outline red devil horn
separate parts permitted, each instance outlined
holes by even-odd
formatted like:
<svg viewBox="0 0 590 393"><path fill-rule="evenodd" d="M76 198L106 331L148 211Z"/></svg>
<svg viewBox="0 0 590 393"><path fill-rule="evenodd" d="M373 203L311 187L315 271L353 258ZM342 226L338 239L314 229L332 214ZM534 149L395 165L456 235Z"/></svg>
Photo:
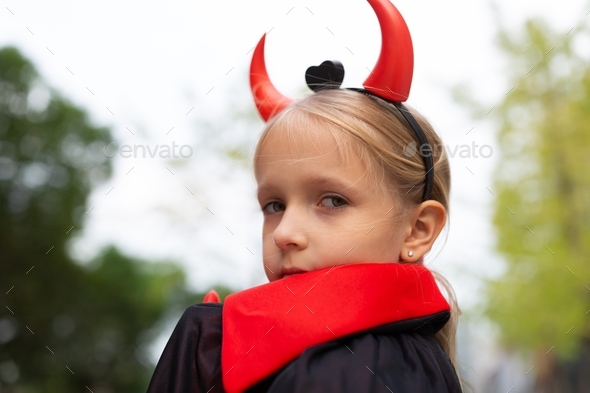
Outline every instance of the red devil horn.
<svg viewBox="0 0 590 393"><path fill-rule="evenodd" d="M250 83L255 102L259 112L263 119L267 121L291 103L291 99L281 94L273 85L269 78L266 68L264 58L264 47L266 34L261 38L254 51L250 71Z"/></svg>
<svg viewBox="0 0 590 393"><path fill-rule="evenodd" d="M394 5L388 0L368 0L378 18L382 35L382 44L379 58L371 74L363 84L365 89L381 97L398 102L405 102L409 95L413 73L413 48L410 34L404 19Z"/></svg>

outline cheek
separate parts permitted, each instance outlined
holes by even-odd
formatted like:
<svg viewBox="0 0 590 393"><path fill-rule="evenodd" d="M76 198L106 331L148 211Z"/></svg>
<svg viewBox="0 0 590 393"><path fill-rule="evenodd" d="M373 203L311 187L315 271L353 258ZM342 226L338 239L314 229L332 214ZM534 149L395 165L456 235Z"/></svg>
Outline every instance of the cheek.
<svg viewBox="0 0 590 393"><path fill-rule="evenodd" d="M272 236L272 235L278 224L276 221L276 217L271 216L263 217L262 234L265 239L268 236Z"/></svg>
<svg viewBox="0 0 590 393"><path fill-rule="evenodd" d="M271 254L271 249L272 243L271 245L272 240L270 240L270 243L266 238L264 239L263 240L262 249L263 263L268 264L266 263L270 263L270 259L269 258Z"/></svg>
<svg viewBox="0 0 590 393"><path fill-rule="evenodd" d="M262 230L262 240L264 245L267 244L273 244L273 238L272 238L274 231L274 227L270 225L270 224L266 219L265 221Z"/></svg>
<svg viewBox="0 0 590 393"><path fill-rule="evenodd" d="M263 235L262 252L262 261L264 265L269 267L274 270L274 265L276 265L276 260L275 256L278 252L278 248L276 247L272 238L272 233L269 234L264 236ZM267 275L271 273L265 268Z"/></svg>

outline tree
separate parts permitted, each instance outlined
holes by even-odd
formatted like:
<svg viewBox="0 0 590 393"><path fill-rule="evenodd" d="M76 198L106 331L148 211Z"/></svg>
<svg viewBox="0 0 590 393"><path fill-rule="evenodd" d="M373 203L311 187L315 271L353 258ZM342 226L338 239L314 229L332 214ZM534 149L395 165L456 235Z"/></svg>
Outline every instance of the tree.
<svg viewBox="0 0 590 393"><path fill-rule="evenodd" d="M549 25L540 20L528 20L522 33L516 33L501 27L498 35L500 47L508 59L507 73L510 86L514 86L492 113L499 128L499 140L502 156L494 175L494 223L497 235L497 248L506 259L506 271L500 278L489 280L487 287L488 303L484 313L500 327L502 344L534 356L538 392L580 392L590 387L590 323L588 312L590 308L590 270L587 265L590 252L590 164L590 68L588 60L575 50L577 43L589 38L588 31L578 26L566 34L552 31Z"/></svg>
<svg viewBox="0 0 590 393"><path fill-rule="evenodd" d="M202 295L186 291L184 272L175 264L146 262L125 256L111 246L93 260L81 265L73 261L67 251L67 240L81 228L87 210L86 199L92 187L110 176L111 167L101 149L111 140L109 129L91 126L86 113L43 84L33 66L14 47L0 49L0 285L2 299L0 313L0 392L62 392L66 391L145 392L154 367L147 359L145 348L160 330L158 323L171 314L176 317L186 306L201 301Z"/></svg>

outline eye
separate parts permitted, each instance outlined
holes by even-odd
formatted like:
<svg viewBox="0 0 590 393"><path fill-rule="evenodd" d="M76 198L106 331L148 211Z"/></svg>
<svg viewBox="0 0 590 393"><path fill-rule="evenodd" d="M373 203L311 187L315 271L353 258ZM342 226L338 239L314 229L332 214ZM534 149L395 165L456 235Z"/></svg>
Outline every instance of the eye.
<svg viewBox="0 0 590 393"><path fill-rule="evenodd" d="M263 207L263 213L266 213L271 214L276 213L285 209L285 207L283 203L276 201L274 201L267 204L267 205Z"/></svg>
<svg viewBox="0 0 590 393"><path fill-rule="evenodd" d="M347 201L343 198L339 196L335 195L331 195L323 198L322 201L329 201L323 205L331 209L340 209L347 205Z"/></svg>

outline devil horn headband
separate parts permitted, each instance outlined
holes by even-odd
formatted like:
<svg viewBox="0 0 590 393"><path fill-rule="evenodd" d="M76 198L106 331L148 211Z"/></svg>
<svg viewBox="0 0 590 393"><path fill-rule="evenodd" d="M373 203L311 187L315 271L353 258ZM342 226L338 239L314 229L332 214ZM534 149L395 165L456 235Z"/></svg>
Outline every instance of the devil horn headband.
<svg viewBox="0 0 590 393"><path fill-rule="evenodd" d="M402 16L393 4L388 0L367 0L376 14L381 28L382 42L379 58L371 73L363 83L364 89L350 88L356 91L385 100L395 105L414 131L419 142L419 151L423 158L426 171L425 186L422 201L429 200L434 180L434 170L431 147L423 131L411 113L402 103L408 99L413 73L413 48L409 30ZM267 72L264 57L265 34L261 38L254 51L250 71L250 84L257 108L263 119L267 121L293 102L293 100L281 94L271 82ZM325 61L319 67L311 66L306 73L306 80L309 87L315 91L330 88L339 88L344 76L344 69L339 62L331 61Z"/></svg>

